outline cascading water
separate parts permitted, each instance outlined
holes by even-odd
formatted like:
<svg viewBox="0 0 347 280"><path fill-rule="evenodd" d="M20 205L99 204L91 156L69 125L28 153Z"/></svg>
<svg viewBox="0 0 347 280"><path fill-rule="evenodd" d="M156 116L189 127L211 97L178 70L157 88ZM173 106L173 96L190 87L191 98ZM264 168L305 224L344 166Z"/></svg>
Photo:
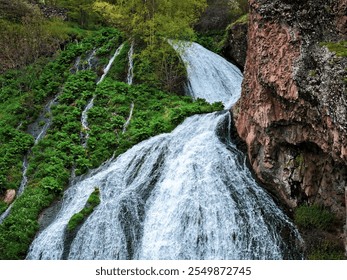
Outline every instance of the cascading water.
<svg viewBox="0 0 347 280"><path fill-rule="evenodd" d="M132 41L128 54L128 64L129 64L127 76L127 83L130 85L134 84L133 83L133 62L134 46L134 42Z"/></svg>
<svg viewBox="0 0 347 280"><path fill-rule="evenodd" d="M83 145L85 147L87 143L86 142L89 136L88 129L88 111L93 107L94 103L95 96L93 96L88 103L85 108L82 112L81 118L81 122L83 129L86 132L82 135L82 139ZM98 84L102 82L108 73L116 57L118 56L124 45L125 44L121 44L116 50L114 54L109 61L106 67L104 68L102 76L100 78L97 83Z"/></svg>
<svg viewBox="0 0 347 280"><path fill-rule="evenodd" d="M58 93L50 102L49 101L45 107L43 112L39 118L33 124L29 126L29 131L35 138L35 144L37 144L46 134L52 122L51 115L51 110L52 106L56 104L58 99L59 94ZM41 127L40 128L40 123L44 122L43 123L45 124Z"/></svg>
<svg viewBox="0 0 347 280"><path fill-rule="evenodd" d="M88 176L75 182L65 193L61 209L54 221L35 239L29 250L27 259L236 259L289 259L301 257L299 248L302 241L293 225L265 191L257 185L246 166L244 156L237 149L230 139L230 115L228 111L194 116L187 119L170 134L163 134L142 142ZM229 100L225 101L236 100L240 92L241 74L232 67L219 67L220 58L214 60L215 55L197 45L186 46L186 53L194 53L198 47L200 53L201 65L211 63L209 68L213 73L218 67L221 74L209 81L215 89L222 90L221 96L229 94ZM73 238L67 242L65 238L67 224L73 214L79 212L84 206L89 196L97 186L100 191L101 203L84 223ZM193 93L195 97L203 97L209 94L210 87ZM190 60L190 56L184 56L188 63L192 66L195 62ZM203 79L215 77L215 74L207 73ZM189 79L196 74L188 71ZM226 86L230 83L238 83L230 88ZM190 79L190 90L195 88Z"/></svg>
<svg viewBox="0 0 347 280"><path fill-rule="evenodd" d="M81 59L81 56L78 57L72 69L70 70L73 72L77 72L83 70L89 70L93 68L97 63L97 59L95 55L96 54L96 50L94 50L90 52L84 60Z"/></svg>
<svg viewBox="0 0 347 280"><path fill-rule="evenodd" d="M52 121L51 116L51 110L52 106L56 104L58 99L59 94L51 100L45 106L43 111L36 121L28 127L28 133L34 137L34 145L36 145L46 134L50 126ZM77 58L73 68L74 71L77 72L81 70L87 70L91 69L95 63L95 56L96 50L92 50L87 56L85 63L81 63L81 57ZM26 174L28 169L28 156L26 155L23 160L23 164L22 179L20 186L15 197L19 197L23 192L27 184L27 178ZM120 52L124 45L123 43L116 51L108 63L104 70L102 75L97 83L99 83L103 81L110 69L115 59ZM87 113L93 106L94 96L89 102L82 113L81 123L82 121L82 126L86 131L88 128ZM0 216L0 225L5 218L9 215L12 207L12 203ZM85 139L88 138L88 132L85 137ZM27 152L30 154L31 151ZM74 170L71 172L74 173ZM132 115L132 108L131 113Z"/></svg>
<svg viewBox="0 0 347 280"><path fill-rule="evenodd" d="M187 93L194 98L203 98L211 103L221 101L227 110L238 100L239 96L238 94L231 94L236 92L240 94L241 88L242 74L238 68L230 63L220 56L204 48L200 45L196 43L182 42L178 42L168 41L181 56L186 65L188 77L188 83L186 87Z"/></svg>

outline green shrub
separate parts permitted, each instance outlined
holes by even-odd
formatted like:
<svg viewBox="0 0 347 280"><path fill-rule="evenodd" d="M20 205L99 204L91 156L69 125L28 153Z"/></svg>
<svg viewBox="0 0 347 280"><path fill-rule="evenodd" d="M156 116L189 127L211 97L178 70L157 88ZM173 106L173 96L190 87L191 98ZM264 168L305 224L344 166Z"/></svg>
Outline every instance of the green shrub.
<svg viewBox="0 0 347 280"><path fill-rule="evenodd" d="M220 54L223 46L224 32L225 31L212 31L214 32L209 32L197 34L196 42L213 52Z"/></svg>
<svg viewBox="0 0 347 280"><path fill-rule="evenodd" d="M0 226L0 259L5 259L12 260L25 258L27 250L39 227L37 220L37 218L42 209L50 205L53 201L54 196L41 188L27 188L22 195L15 201L11 210L11 214L6 218Z"/></svg>
<svg viewBox="0 0 347 280"><path fill-rule="evenodd" d="M40 187L50 192L62 193L61 192L63 189L63 185L62 187L54 177L51 177L47 176L49 177L44 177L40 182Z"/></svg>
<svg viewBox="0 0 347 280"><path fill-rule="evenodd" d="M75 229L85 221L89 215L93 212L94 208L100 204L100 193L98 188L95 188L95 189L91 194L89 197L85 206L80 212L74 214L71 218L68 223L67 228L69 231L73 231Z"/></svg>
<svg viewBox="0 0 347 280"><path fill-rule="evenodd" d="M83 174L90 168L96 167L113 155L119 155L141 141L160 133L169 132L187 117L193 114L210 112L224 109L220 103L211 105L202 100L193 101L190 97L177 96L146 85L131 86L111 79L118 75L108 77L100 84L96 86L96 75L90 71L80 71L75 74L69 71L76 57L89 53L91 49L101 46L113 38L112 44L119 44L122 39L121 33L112 29L103 29L78 44L71 44L52 61L44 66L41 61L40 67L31 66L21 71L11 71L0 76L1 90L4 94L0 103L0 195L7 189L19 187L22 176L22 160L31 148L28 158L29 166L27 173L28 183L22 196L16 200L10 214L0 226L0 259L24 259L27 250L38 229L38 216L41 211L62 195L63 190L67 187L73 167L77 176ZM59 103L51 108L52 124L44 137L35 146L33 137L26 133L27 125L35 120L48 100L54 97L60 91ZM82 146L81 139L82 128L81 123L81 114L91 96L95 96L94 107L88 112L89 134L87 146ZM90 214L99 202L99 197L94 193L90 197L84 210L71 220L70 229L74 228ZM123 134L124 124L129 116L131 104L134 104L133 116L127 129ZM126 52L124 51L120 69L125 67ZM0 204L0 210L6 208L5 204Z"/></svg>
<svg viewBox="0 0 347 280"><path fill-rule="evenodd" d="M332 225L335 221L335 215L331 212L323 207L318 205L303 205L298 207L295 211L294 218L295 223L300 227L307 229L315 229L328 230Z"/></svg>
<svg viewBox="0 0 347 280"><path fill-rule="evenodd" d="M0 215L6 210L8 206L4 201L0 201Z"/></svg>

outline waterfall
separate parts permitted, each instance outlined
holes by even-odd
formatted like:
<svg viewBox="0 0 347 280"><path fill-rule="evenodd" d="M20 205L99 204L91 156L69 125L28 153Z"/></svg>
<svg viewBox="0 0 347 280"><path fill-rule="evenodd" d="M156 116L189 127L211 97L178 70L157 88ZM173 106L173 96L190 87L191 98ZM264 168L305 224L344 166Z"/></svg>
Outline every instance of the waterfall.
<svg viewBox="0 0 347 280"><path fill-rule="evenodd" d="M23 192L27 184L27 177L26 175L28 167L28 157L29 156L25 155L23 160L22 167L22 180L20 184L20 186L16 194L16 197L14 198L17 198L22 195ZM8 207L0 216L0 224L5 220L3 219L7 218L10 213L13 206L13 201Z"/></svg>
<svg viewBox="0 0 347 280"><path fill-rule="evenodd" d="M130 108L129 116L128 117L124 125L123 124L123 128L122 132L123 134L127 131L126 130L130 123L132 116L134 108L134 104L132 101Z"/></svg>
<svg viewBox="0 0 347 280"><path fill-rule="evenodd" d="M29 130L31 133L35 138L35 144L37 144L46 134L52 122L51 114L51 110L52 106L56 104L58 99L58 93L52 100L47 103L41 115L38 119L33 125L29 126ZM40 122L44 122L44 125L40 128L39 129Z"/></svg>
<svg viewBox="0 0 347 280"><path fill-rule="evenodd" d="M232 94L236 92L240 94L241 88L242 74L238 68L220 56L204 48L200 45L196 43L182 42L178 42L168 41L181 56L187 67L188 81L186 88L187 93L194 98L203 98L211 103L221 101L225 105L225 109L229 109L239 98L239 94Z"/></svg>
<svg viewBox="0 0 347 280"><path fill-rule="evenodd" d="M64 194L62 206L54 221L36 237L29 250L27 259L225 259L292 259L301 257L300 252L301 239L295 227L269 196L255 181L245 163L245 156L238 150L230 137L230 112L225 111L189 117L172 132L151 138L136 145L125 153L86 176L74 182ZM191 79L198 79L200 74L188 70L191 94L195 97L202 97L216 102L219 94L226 107L239 98L242 75L227 62L223 61L223 67L219 65L222 58L195 44L185 46L185 52L181 54L191 69L196 69L195 62L200 65L209 64L205 69L206 73L203 84L212 84L214 89L221 92L210 93L211 87L200 88ZM70 240L66 239L66 226L73 214L81 210L95 187L99 188L101 202ZM193 58L190 54L199 51L199 58ZM232 87L226 86L235 82Z"/></svg>

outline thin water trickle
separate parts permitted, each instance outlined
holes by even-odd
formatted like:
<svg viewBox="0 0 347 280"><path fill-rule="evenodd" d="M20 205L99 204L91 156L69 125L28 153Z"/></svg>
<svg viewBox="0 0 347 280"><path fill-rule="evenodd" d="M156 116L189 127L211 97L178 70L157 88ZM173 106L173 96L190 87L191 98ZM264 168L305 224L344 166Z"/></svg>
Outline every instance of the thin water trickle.
<svg viewBox="0 0 347 280"><path fill-rule="evenodd" d="M92 51L88 53L85 59L82 59L81 56L77 57L77 58L74 65L71 70L73 72L77 72L83 70L90 70L97 65L96 50L92 50Z"/></svg>
<svg viewBox="0 0 347 280"><path fill-rule="evenodd" d="M37 145L40 140L45 136L50 126L52 121L51 116L51 109L53 105L57 103L58 94L46 104L42 112L38 118L33 124L29 125L27 132L34 137L34 145ZM27 176L27 172L29 164L28 161L28 157L31 152L31 148L23 158L22 169L22 179L19 187L16 193L16 199L21 196L25 189L28 181ZM6 219L11 212L12 207L14 202L0 215L0 224Z"/></svg>
<svg viewBox="0 0 347 280"><path fill-rule="evenodd" d="M82 112L81 118L81 122L83 130L81 134L82 142L83 147L86 147L88 138L89 138L89 134L88 129L89 131L88 122L88 114L89 110L94 106L95 95L89 101L88 103ZM114 54L111 58L106 66L103 71L103 73L99 80L98 80L97 84L101 83L105 78L111 68L112 65L116 57L118 56L124 45L125 44L121 44L116 50Z"/></svg>
<svg viewBox="0 0 347 280"><path fill-rule="evenodd" d="M133 64L134 46L134 42L132 41L128 54L128 65L127 82L130 85L134 84L133 83L133 74L134 76L133 69Z"/></svg>
<svg viewBox="0 0 347 280"><path fill-rule="evenodd" d="M74 182L65 193L61 209L54 221L34 240L27 255L27 259L60 259L64 257L71 259L293 259L301 257L300 248L302 241L295 227L264 190L255 181L245 163L245 157L230 140L230 112L221 112L189 117L171 133L154 137L140 143L88 176ZM191 69L197 69L194 64L213 64L204 70L215 72L206 74L202 83L213 84L215 89L220 90L221 99L226 105L235 102L239 96L242 77L233 67L218 67L219 72L225 73L216 75L216 69L221 60L200 46L186 46L186 53L200 52L198 61L190 56L185 56ZM67 245L65 238L67 224L73 214L79 212L84 206L89 196L96 187L100 189L101 203L88 218ZM209 98L210 86L191 93L195 97ZM230 88L222 85L228 84L231 79L235 84ZM188 78L198 79L199 75L191 73ZM213 101L218 101L215 91ZM195 84L190 81L192 91Z"/></svg>

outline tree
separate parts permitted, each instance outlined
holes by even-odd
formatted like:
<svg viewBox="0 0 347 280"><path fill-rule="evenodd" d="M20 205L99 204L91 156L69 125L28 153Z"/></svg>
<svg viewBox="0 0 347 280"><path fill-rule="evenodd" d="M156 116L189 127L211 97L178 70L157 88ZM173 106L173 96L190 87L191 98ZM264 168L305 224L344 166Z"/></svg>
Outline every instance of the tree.
<svg viewBox="0 0 347 280"><path fill-rule="evenodd" d="M56 6L68 9L68 17L70 21L74 21L76 22L83 27L87 27L91 24L96 21L95 14L92 8L96 0L49 0L51 1L46 0L46 4L56 5Z"/></svg>
<svg viewBox="0 0 347 280"><path fill-rule="evenodd" d="M111 0L107 2L103 1L97 1L94 5L94 9L104 17L111 24L123 30L135 42L142 47L142 51L137 54L137 63L135 63L135 73L138 73L138 80L169 90L176 90L177 84L182 82L181 76L184 76L184 70L179 63L177 55L167 43L167 39L175 39L192 40L194 36L193 24L199 19L201 13L206 7L206 0Z"/></svg>
<svg viewBox="0 0 347 280"><path fill-rule="evenodd" d="M166 38L174 38L189 39L194 34L192 27L199 17L201 12L206 8L206 0L114 0L112 5L110 2L98 1L94 4L94 9L103 15L111 23L130 33L132 37L139 38L149 45L154 44L156 40Z"/></svg>

